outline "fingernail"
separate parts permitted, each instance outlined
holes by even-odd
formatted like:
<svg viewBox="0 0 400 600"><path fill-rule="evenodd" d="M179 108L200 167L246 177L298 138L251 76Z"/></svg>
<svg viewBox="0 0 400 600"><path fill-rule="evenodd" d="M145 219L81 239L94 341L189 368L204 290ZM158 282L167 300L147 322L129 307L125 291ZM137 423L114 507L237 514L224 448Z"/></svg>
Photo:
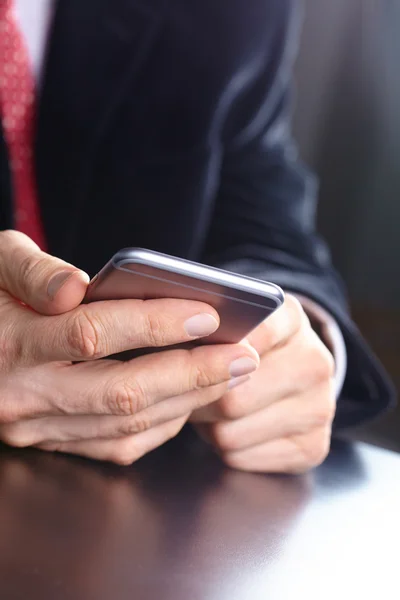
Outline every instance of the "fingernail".
<svg viewBox="0 0 400 600"><path fill-rule="evenodd" d="M85 273L81 271L63 271L58 273L51 278L47 289L47 293L50 298L54 299L57 294L69 279L73 276L78 276L86 284L88 284L90 280L89 276Z"/></svg>
<svg viewBox="0 0 400 600"><path fill-rule="evenodd" d="M247 375L256 371L258 367L258 363L253 359L249 357L243 357L238 359L231 363L230 368L230 373L232 378L238 378Z"/></svg>
<svg viewBox="0 0 400 600"><path fill-rule="evenodd" d="M202 313L195 316L189 319L185 323L185 329L187 333L190 337L197 338L209 336L217 330L219 326L218 321L211 315L206 313Z"/></svg>
<svg viewBox="0 0 400 600"><path fill-rule="evenodd" d="M228 385L228 389L231 390L249 381L252 378L248 375L244 375L246 376L232 378Z"/></svg>

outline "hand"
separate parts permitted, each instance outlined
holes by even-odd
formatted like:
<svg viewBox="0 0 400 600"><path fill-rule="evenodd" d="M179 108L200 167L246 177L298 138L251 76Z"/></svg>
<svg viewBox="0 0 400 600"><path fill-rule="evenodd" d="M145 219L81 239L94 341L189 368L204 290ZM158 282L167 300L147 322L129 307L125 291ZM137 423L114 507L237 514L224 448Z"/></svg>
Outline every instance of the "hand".
<svg viewBox="0 0 400 600"><path fill-rule="evenodd" d="M191 420L196 426L201 436L213 444L227 465L247 471L297 473L306 471L320 464L326 457L330 449L331 428L335 413L334 370L333 357L313 330L299 302L288 294L285 304L249 336L249 342L261 355L261 366L255 374L239 387L226 394L217 403L193 413Z"/></svg>
<svg viewBox="0 0 400 600"><path fill-rule="evenodd" d="M249 345L201 346L192 350L171 350L140 357L125 363L113 360L97 360L123 351L145 347L163 347L194 340L212 333L219 327L218 315L212 308L202 303L172 300L139 301L135 300L101 302L81 306L88 282L87 276L72 266L43 253L28 237L15 232L0 232L0 439L14 447L37 446L44 449L62 451L128 465L177 434L193 411L214 401L227 391L232 379L258 368L259 356Z"/></svg>

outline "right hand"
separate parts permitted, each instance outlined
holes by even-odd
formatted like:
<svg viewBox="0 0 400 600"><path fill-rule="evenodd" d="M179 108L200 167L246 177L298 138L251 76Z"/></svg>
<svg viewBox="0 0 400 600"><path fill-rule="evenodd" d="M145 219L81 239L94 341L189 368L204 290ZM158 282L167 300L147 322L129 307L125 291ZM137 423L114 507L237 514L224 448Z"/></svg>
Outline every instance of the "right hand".
<svg viewBox="0 0 400 600"><path fill-rule="evenodd" d="M130 464L177 434L194 410L217 401L238 378L257 369L260 357L249 345L200 346L192 350L171 350L140 357L124 363L104 358L123 351L147 347L163 347L197 339L213 333L219 326L218 315L209 305L196 302L176 300L120 300L81 305L88 283L88 277L76 268L44 253L25 235L12 231L0 232L0 440L16 447L36 446L43 449L61 451L122 464Z"/></svg>

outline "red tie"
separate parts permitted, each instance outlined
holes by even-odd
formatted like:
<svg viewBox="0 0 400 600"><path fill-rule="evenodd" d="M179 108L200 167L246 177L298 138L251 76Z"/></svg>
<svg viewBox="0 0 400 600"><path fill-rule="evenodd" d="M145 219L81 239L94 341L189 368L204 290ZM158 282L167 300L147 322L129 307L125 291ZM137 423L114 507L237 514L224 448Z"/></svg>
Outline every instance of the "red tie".
<svg viewBox="0 0 400 600"><path fill-rule="evenodd" d="M25 43L14 16L13 7L13 0L0 0L0 111L5 139L8 147L13 188L15 223L15 228L26 234L44 250L46 245L42 223L41 223L34 169L33 150L35 107L35 84Z"/></svg>

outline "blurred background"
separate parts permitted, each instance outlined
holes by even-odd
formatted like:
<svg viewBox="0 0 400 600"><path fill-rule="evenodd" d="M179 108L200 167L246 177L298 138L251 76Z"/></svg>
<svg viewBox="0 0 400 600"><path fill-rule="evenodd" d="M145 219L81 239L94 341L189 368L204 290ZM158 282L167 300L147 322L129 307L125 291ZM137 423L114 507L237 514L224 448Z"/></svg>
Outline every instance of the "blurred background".
<svg viewBox="0 0 400 600"><path fill-rule="evenodd" d="M304 0L304 26L300 55L297 66L297 93L294 129L303 159L317 172L321 181L319 220L321 230L330 243L336 265L348 285L354 318L393 378L400 393L400 0ZM400 451L400 409L356 433L358 437Z"/></svg>

